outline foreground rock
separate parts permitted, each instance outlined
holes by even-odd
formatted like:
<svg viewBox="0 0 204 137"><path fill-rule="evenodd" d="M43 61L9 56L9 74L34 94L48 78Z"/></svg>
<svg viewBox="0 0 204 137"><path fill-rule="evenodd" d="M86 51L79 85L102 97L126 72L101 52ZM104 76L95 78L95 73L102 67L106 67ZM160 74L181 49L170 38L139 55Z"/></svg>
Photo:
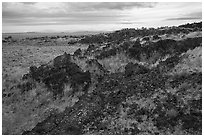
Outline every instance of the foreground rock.
<svg viewBox="0 0 204 137"><path fill-rule="evenodd" d="M85 96L82 98L81 98L80 102L76 103L72 108L66 108L64 112L58 114L54 114L50 116L45 120L40 123L37 124L35 128L30 131L27 131L22 134L28 134L33 135L31 134L44 135L57 135L55 134L62 135L76 135L83 134L83 126L92 121L100 115L102 106L102 101L100 97L92 95L91 97Z"/></svg>
<svg viewBox="0 0 204 137"><path fill-rule="evenodd" d="M65 84L70 83L72 88L74 92L77 91L78 91L79 86L82 86L83 91L87 91L88 88L90 83L91 83L91 77L89 72L83 72L80 68L79 66L72 62L71 61L71 55L65 53L62 55L57 57L52 61L47 64L43 65L39 66L41 67L31 66L30 69L30 73L23 76L23 79L27 79L29 78L33 79L38 82L42 82L53 92L54 96L59 95L63 96L63 91Z"/></svg>
<svg viewBox="0 0 204 137"><path fill-rule="evenodd" d="M65 134L69 135L82 134L134 134L177 134L176 128L179 127L179 132L183 134L201 134L202 112L201 114L202 107L201 91L199 87L201 86L202 77L201 73L196 73L185 76L182 75L172 76L163 75L157 68L150 70L146 70L142 67L131 63L126 66L126 72L122 73L117 73L105 75L101 81L96 84L96 88L92 93L81 96L80 99L73 107L67 108L63 112L52 115L40 123L37 124L36 127L29 131L24 132L24 134L36 134L40 135L45 134L53 135L56 134L61 135ZM98 64L93 60L91 60L86 63L93 64ZM186 100L190 94L194 94L196 96ZM129 73L132 75L125 75ZM191 86L194 87L190 89ZM191 90L186 90L187 88Z"/></svg>

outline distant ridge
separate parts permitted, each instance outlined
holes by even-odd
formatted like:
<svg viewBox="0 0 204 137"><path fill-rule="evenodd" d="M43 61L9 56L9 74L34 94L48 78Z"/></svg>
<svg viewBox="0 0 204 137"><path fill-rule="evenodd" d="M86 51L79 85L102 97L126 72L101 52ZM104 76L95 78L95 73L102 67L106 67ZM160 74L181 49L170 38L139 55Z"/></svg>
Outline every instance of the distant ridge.
<svg viewBox="0 0 204 137"><path fill-rule="evenodd" d="M45 34L43 35L48 34L56 34L71 35L93 35L103 33L107 33L112 32L114 31L77 31L75 32L21 32L7 33L1 33L4 34Z"/></svg>

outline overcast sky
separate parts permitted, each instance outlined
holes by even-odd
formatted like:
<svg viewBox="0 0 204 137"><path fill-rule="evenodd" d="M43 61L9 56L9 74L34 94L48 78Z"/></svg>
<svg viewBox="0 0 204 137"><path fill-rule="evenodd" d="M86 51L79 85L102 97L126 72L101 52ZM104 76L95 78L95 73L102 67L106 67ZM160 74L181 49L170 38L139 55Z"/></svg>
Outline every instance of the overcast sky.
<svg viewBox="0 0 204 137"><path fill-rule="evenodd" d="M202 3L192 3L187 2L177 3L178 2L170 3L148 3L150 2L140 3L136 2L132 3L119 2L103 3L96 2L96 3L91 2L89 3L82 3L77 2L61 3L20 3L3 2L2 7L2 25L3 32L58 32L91 31L108 31L115 30L123 28L127 28L156 27L170 25L177 25L190 22L197 22L202 20Z"/></svg>

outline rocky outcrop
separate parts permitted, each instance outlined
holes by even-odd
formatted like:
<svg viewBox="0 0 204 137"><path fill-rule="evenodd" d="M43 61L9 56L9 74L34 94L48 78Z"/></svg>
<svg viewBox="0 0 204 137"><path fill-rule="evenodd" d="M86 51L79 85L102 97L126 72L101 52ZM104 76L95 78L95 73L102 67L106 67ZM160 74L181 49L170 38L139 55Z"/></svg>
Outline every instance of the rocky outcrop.
<svg viewBox="0 0 204 137"><path fill-rule="evenodd" d="M20 94L17 92L22 100L28 98L29 103L25 102L26 106L32 107L27 111L34 117L39 116L38 121L32 121L27 124L23 124L23 128L32 122L33 129L25 127L31 131L26 131L22 134L37 135L80 135L84 134L88 135L93 134L111 135L150 134L202 134L202 71L194 71L190 72L184 71L172 72L180 62L188 56L185 52L202 45L202 38L197 36L194 38L183 37L183 40L173 39L169 39L176 34L188 33L194 30L201 30L200 24L188 25L177 27L169 27L154 29L125 29L106 34L83 36L76 42L88 43L89 47L85 51L80 49L76 50L73 55L65 53L55 58L46 64L39 66L31 66L29 73L24 75L20 84L14 87L21 90ZM52 38L46 37L27 39L35 41L41 40L47 43L50 39L69 42L65 40L70 36L54 37ZM22 106L22 102L7 106L13 111L9 117L12 116L19 118L18 113L12 113ZM3 92L3 98L8 99L11 97L14 99L19 99L15 92ZM46 91L44 86L56 96L63 96L62 98L52 99L50 94L42 95L40 91ZM161 34L168 35L169 40L164 38ZM123 71L116 71L121 67ZM26 123L31 120L25 119ZM200 67L202 62L198 62ZM43 112L39 115L38 111ZM34 102L34 106L30 104ZM14 110L14 106L18 106ZM9 115L6 111L5 115ZM20 129L23 129L21 124ZM19 125L17 119L17 126ZM105 69L106 67L110 72Z"/></svg>
<svg viewBox="0 0 204 137"><path fill-rule="evenodd" d="M40 123L37 124L35 128L34 128L30 131L26 131L22 134L33 135L76 135L83 134L83 126L90 122L93 122L95 118L96 118L101 115L100 114L103 106L101 103L103 102L99 96L92 95L91 94L89 98L86 94L83 98L81 98L80 102L76 103L72 108L66 108L65 111L57 114L53 114L51 115L46 119Z"/></svg>
<svg viewBox="0 0 204 137"><path fill-rule="evenodd" d="M106 75L97 86L94 92L82 96L78 102L72 108L66 108L63 112L51 115L46 119L38 124L30 131L23 132L26 134L33 134L41 135L45 134L52 135L56 134L61 135L65 134L69 135L82 134L143 134L147 133L150 134L169 134L164 132L167 131L173 133L176 127L180 126L184 131L189 132L201 133L201 123L202 116L201 112L202 106L201 99L192 98L187 102L182 101L192 93L183 91L184 85L182 88L178 88L177 92L170 92L167 88L167 83L173 86L174 85L178 86L184 82L188 85L191 86L192 81L194 81L194 87L201 84L201 73L187 76L187 78L181 76L170 78L165 76L156 69L141 72L139 76L137 72L142 71L139 66L135 73L125 78L123 73L117 73ZM199 95L200 91L194 90L193 91L195 95ZM131 122L128 124L131 128L127 128L127 122ZM135 64L128 64L131 65L133 70Z"/></svg>
<svg viewBox="0 0 204 137"><path fill-rule="evenodd" d="M72 62L71 61L71 55L66 53L62 54L64 55L58 56L52 61L47 64L39 66L40 67L32 66L30 68L30 73L23 76L23 79L31 78L38 82L43 82L54 94L54 96L59 95L63 95L63 93L64 85L67 83L71 83L71 87L72 87L74 91L77 91L79 86L81 85L82 86L84 91L87 91L88 88L90 83L91 83L91 77L89 72L83 72L80 68L79 66Z"/></svg>

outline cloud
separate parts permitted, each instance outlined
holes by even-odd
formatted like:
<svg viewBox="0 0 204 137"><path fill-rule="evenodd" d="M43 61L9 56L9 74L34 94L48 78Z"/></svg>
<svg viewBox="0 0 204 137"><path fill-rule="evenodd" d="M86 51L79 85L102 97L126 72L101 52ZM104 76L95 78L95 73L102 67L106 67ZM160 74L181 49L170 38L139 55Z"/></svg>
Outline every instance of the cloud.
<svg viewBox="0 0 204 137"><path fill-rule="evenodd" d="M193 17L197 18L195 17L200 18L202 18L202 11L198 11L200 12L193 12L186 15L188 16Z"/></svg>
<svg viewBox="0 0 204 137"><path fill-rule="evenodd" d="M200 12L194 12L182 15L179 15L182 17L177 17L165 19L168 21L175 20L201 20L202 18L202 11Z"/></svg>
<svg viewBox="0 0 204 137"><path fill-rule="evenodd" d="M113 12L127 9L136 8L152 8L154 7L156 3L152 3L132 2L105 2L77 2L57 3L52 3L54 2L48 3L37 3L33 2L9 3L3 2L2 11L2 16L6 18L7 17L16 17L14 16L23 17L41 17L39 16L45 17L49 16L54 17L64 17L71 14L76 13L89 13L95 11L109 11Z"/></svg>
<svg viewBox="0 0 204 137"><path fill-rule="evenodd" d="M135 21L120 21L122 22L118 22L118 24L143 24L145 22Z"/></svg>
<svg viewBox="0 0 204 137"><path fill-rule="evenodd" d="M28 16L23 17L23 16L19 18L18 16L15 16L11 18L4 18L3 20L3 24L8 24L13 25L11 24L20 25L42 25L54 25L52 24L59 25L78 24L100 24L115 23L119 22L123 16L124 15L116 14L111 14L98 12L96 13L79 13L75 12L77 13L70 13L66 15L57 16L57 14L53 15L55 16L50 16L48 15L45 17L46 14L42 15L42 14L38 16L37 14L35 17L26 17Z"/></svg>
<svg viewBox="0 0 204 137"><path fill-rule="evenodd" d="M26 5L32 5L38 3L36 2L20 2Z"/></svg>
<svg viewBox="0 0 204 137"><path fill-rule="evenodd" d="M74 8L72 9L85 10L121 10L133 8L153 8L156 4L157 3L152 3L148 2L150 3L145 2L147 3L141 2L104 2L98 3L100 2L92 3L94 2L90 2L86 3L70 3L70 5Z"/></svg>
<svg viewBox="0 0 204 137"><path fill-rule="evenodd" d="M140 3L132 2L134 3L127 2L129 3L121 2L107 2L109 3L101 2L103 3L95 2L91 2L81 3L78 2L66 3L14 3L7 3L3 2L2 10L3 24L27 25L42 25L51 24L60 24L58 25L66 24L93 24L95 23L100 24L115 23L119 22L123 18L130 16L123 11L123 10L127 10L135 7L138 8L151 8L156 4L154 3Z"/></svg>
<svg viewBox="0 0 204 137"><path fill-rule="evenodd" d="M156 3L144 2L34 2L30 3L26 2L2 2L2 26L3 30L7 30L11 31L16 28L21 29L27 28L26 30L30 29L30 28L39 30L40 29L54 29L59 30L64 28L61 26L80 26L78 27L67 27L73 29L80 29L81 25L84 30L92 27L94 31L94 29L98 29L97 26L107 28L108 25L110 29L130 26L133 27L141 27L139 26L152 27L162 25L174 25L179 23L186 22L195 21L202 18L202 4L197 2L191 3L185 2L181 3L173 2ZM51 26L55 26L55 28L51 28Z"/></svg>
<svg viewBox="0 0 204 137"><path fill-rule="evenodd" d="M177 18L172 18L166 19L167 21L176 20L194 20L203 19L199 17L179 17Z"/></svg>

